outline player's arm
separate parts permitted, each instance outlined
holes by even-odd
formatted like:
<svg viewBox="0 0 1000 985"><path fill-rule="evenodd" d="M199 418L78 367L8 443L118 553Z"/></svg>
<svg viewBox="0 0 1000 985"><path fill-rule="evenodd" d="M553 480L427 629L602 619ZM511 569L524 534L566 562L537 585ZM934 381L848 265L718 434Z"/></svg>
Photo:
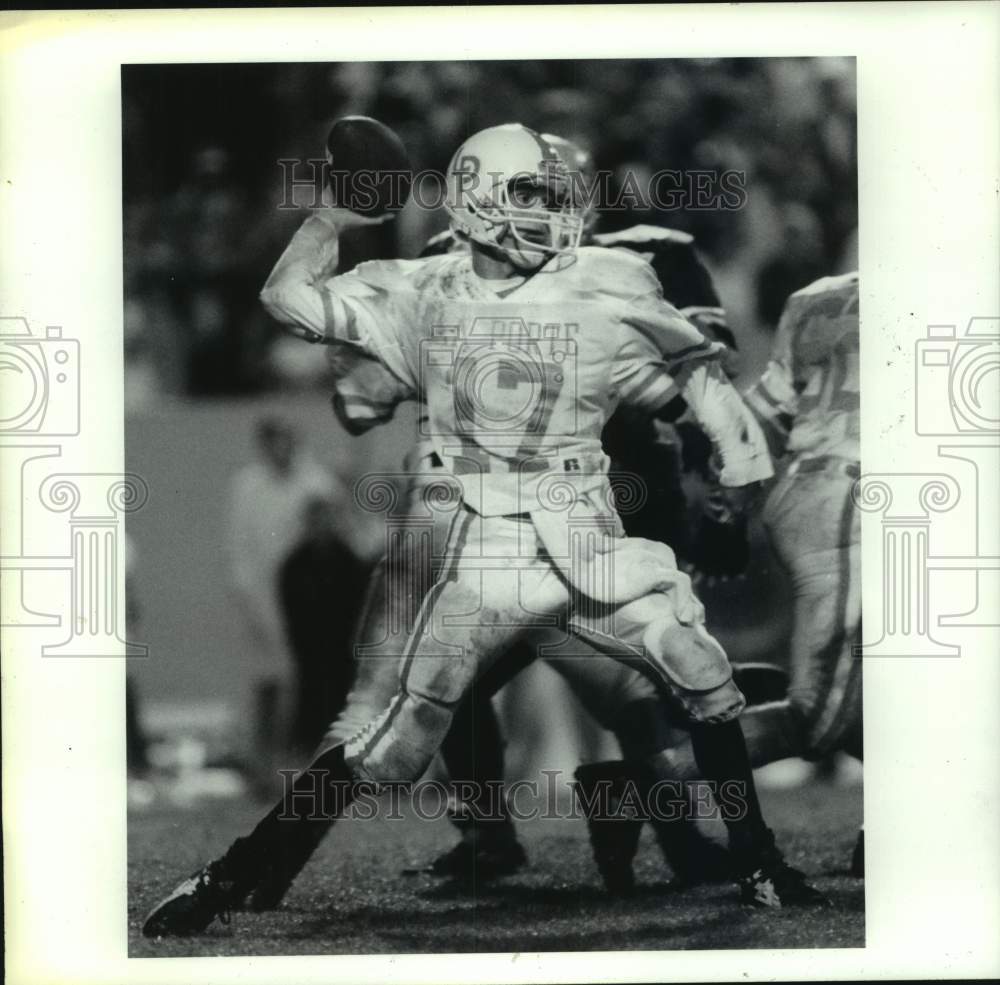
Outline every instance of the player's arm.
<svg viewBox="0 0 1000 985"><path fill-rule="evenodd" d="M773 472L765 438L758 423L722 369L719 358L723 348L721 344L710 342L670 304L665 301L650 268L632 271L633 285L643 289L629 300L623 321L626 337L616 369L618 389L623 399L629 402L643 401L651 414L657 414L679 394L687 404L688 412L709 438L720 464L718 478L721 485L731 487L747 486L769 478Z"/></svg>
<svg viewBox="0 0 1000 985"><path fill-rule="evenodd" d="M671 368L646 345L644 340L624 349L616 384L624 402L643 408L653 417L678 394L684 398L690 415L707 436L719 461L718 480L722 486L741 487L765 480L773 474L765 437L759 425L721 367L715 352L710 350L701 358L684 362Z"/></svg>
<svg viewBox="0 0 1000 985"><path fill-rule="evenodd" d="M773 475L771 460L763 431L736 389L724 373L718 360L690 361L675 371L675 379L692 417L710 439L720 464L718 479L721 486L740 487L763 481Z"/></svg>
<svg viewBox="0 0 1000 985"><path fill-rule="evenodd" d="M763 428L772 454L776 459L785 453L790 432L798 409L799 391L796 380L793 352L794 333L797 322L797 306L790 300L786 305L780 320L768 365L758 381L745 394L747 404Z"/></svg>
<svg viewBox="0 0 1000 985"><path fill-rule="evenodd" d="M349 309L333 303L333 298L326 284L336 272L339 260L339 231L355 226L378 224L386 218L372 219L360 216L345 209L331 207L319 210L309 217L296 232L269 276L260 294L260 299L267 311L294 334L311 342L337 341L359 341L354 335Z"/></svg>

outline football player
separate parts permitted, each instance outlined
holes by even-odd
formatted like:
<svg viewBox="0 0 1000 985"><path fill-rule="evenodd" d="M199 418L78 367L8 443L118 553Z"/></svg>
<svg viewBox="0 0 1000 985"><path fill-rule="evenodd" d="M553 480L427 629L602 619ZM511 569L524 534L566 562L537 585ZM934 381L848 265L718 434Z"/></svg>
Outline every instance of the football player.
<svg viewBox="0 0 1000 985"><path fill-rule="evenodd" d="M664 300L648 263L620 251L579 246L583 223L566 188L564 163L550 143L518 124L476 133L459 148L449 168L447 209L457 231L471 242L471 252L413 261L378 261L337 277L338 230L366 220L343 209L324 210L305 221L274 268L260 296L270 312L303 339L359 346L428 402L428 435L439 458L458 483L458 495L438 504L448 515L444 547L435 557L435 580L424 596L401 662L398 689L388 707L351 739L326 751L296 777L285 796L250 833L175 889L148 917L142 931L150 936L199 932L246 897L272 869L294 871L358 793L358 780L378 786L420 778L449 730L455 709L478 676L520 639L566 615L568 629L601 652L643 667L686 715L700 774L714 782L740 784L744 810L726 819L741 893L747 902L774 906L803 892L804 879L783 861L761 812L738 718L745 704L722 647L705 630L703 609L666 545L624 536L613 505L600 431L621 400L657 409L679 392L709 437L720 460L719 482L736 502L772 472L760 429L718 365L720 351Z"/></svg>
<svg viewBox="0 0 1000 985"><path fill-rule="evenodd" d="M462 836L460 842L422 871L475 882L516 871L527 861L503 800L494 796L504 777L503 742L491 695L536 656L537 642L522 644L487 673L459 707L440 753L455 784L449 814ZM391 542L373 577L356 645L355 678L346 704L328 731L329 744L345 740L386 707L396 691L398 654L384 643L390 640L389 623L411 628L421 593L411 590L415 567L429 568L429 558L420 559L412 537L412 526L436 515L423 500L428 487L440 489L446 474L430 442L424 441L406 458L410 476L402 512L411 521L404 550ZM663 750L672 729L669 710L647 676L621 662L555 655L548 659L592 718L617 736L621 747L638 765L635 782L673 781L679 764L687 775L695 763L680 764ZM661 540L673 546L689 543L686 505L679 481L676 447L661 440L659 426L646 414L621 405L603 433L605 449L612 457L613 484L633 501L622 513L626 534ZM676 231L641 227L607 237L607 244L654 258L653 266L668 298L679 298L687 315L710 337L727 344L727 370L732 374L735 345L708 273L694 251L692 237ZM390 418L397 404L411 395L383 366L351 346L334 347L335 411L345 429L357 435ZM686 801L669 809L661 789L658 816L649 817L664 855L678 883L727 878L731 869L724 849L701 837L686 816ZM609 891L628 892L634 885L630 858L626 860L618 842L635 843L630 826L605 824L593 808L586 810L599 867ZM604 242L593 237L595 202L587 195L595 180L592 158L575 145L554 135L543 135L567 164L571 179L583 179L583 242ZM601 784L617 793L626 772L616 763L583 766L576 779L583 801L598 805ZM733 669L739 685L752 702L782 671L758 665ZM259 883L248 904L255 910L277 907L288 888L287 878L282 884ZM433 238L421 256L435 256L469 247L450 230ZM678 396L656 415L660 420L677 418L685 407ZM717 542L713 559L730 561L729 542ZM703 570L713 560L700 551L699 564Z"/></svg>
<svg viewBox="0 0 1000 985"><path fill-rule="evenodd" d="M780 468L760 514L775 552L789 573L795 600L788 699L755 707L743 721L753 762L758 766L794 755L819 760L838 750L863 759L861 626L860 519L851 491L860 474L859 278L857 271L815 282L789 297L781 317L769 363L762 377L747 394L747 402L761 422ZM852 864L854 875L863 876L863 835L859 835Z"/></svg>
<svg viewBox="0 0 1000 985"><path fill-rule="evenodd" d="M700 536L692 536L689 512L680 480L677 442L663 439L663 425L684 415L684 399L678 396L653 417L641 410L621 405L604 429L603 446L611 461L612 481L626 497L639 488L643 493L621 515L626 534L662 541L688 560L695 553L700 571L734 573L747 550L740 523L725 528L701 517ZM440 752L452 778L471 778L469 802L453 803L451 815L463 839L424 870L434 874L478 881L517 870L526 859L502 803L477 804L503 777L503 750L500 726L491 702L492 689L523 666L516 659L505 662L506 673L478 683L459 711ZM652 265L664 296L708 337L726 346L721 358L730 377L737 374L738 350L709 273L694 248L693 237L681 231L643 225L615 233L597 234L596 176L592 156L576 144L552 134L541 136L558 151L580 193L584 223L583 243L634 252ZM658 756L670 728L669 718L649 679L619 662L553 658L549 661L590 715L616 735L621 746L640 763L653 758L652 778L668 780L675 765ZM675 820L650 819L665 857L678 881L689 883L723 876L729 866L724 852L700 836L681 810ZM627 892L633 885L631 863L617 841L635 844L634 833L623 825L606 826L595 813L587 813L597 861L609 891ZM599 784L616 786L630 774L620 763L590 764L577 773L577 785L584 801L593 805ZM741 690L774 695L776 684L784 685L784 673L773 666L753 665L744 672L734 667ZM384 671L380 688L369 665L343 714L354 721L353 701L370 708L372 688L387 701L395 687L394 667ZM708 472L707 455L695 429L687 427L684 451L689 467ZM431 239L421 256L433 256L468 248L451 228ZM343 723L337 722L331 735L343 735ZM633 778L641 784L642 770Z"/></svg>
<svg viewBox="0 0 1000 985"><path fill-rule="evenodd" d="M751 761L755 768L789 757L820 760L839 750L862 760L862 662L857 649L861 641L860 518L851 491L860 474L859 284L857 272L822 279L791 295L784 308L767 368L745 397L764 429L779 471L762 504L760 515L773 549L790 576L794 609L788 696L748 707L741 718ZM863 831L856 842L850 870L860 878L864 873ZM604 839L615 844L634 834L626 825L617 825L617 832L604 832ZM682 761L691 750L674 749Z"/></svg>

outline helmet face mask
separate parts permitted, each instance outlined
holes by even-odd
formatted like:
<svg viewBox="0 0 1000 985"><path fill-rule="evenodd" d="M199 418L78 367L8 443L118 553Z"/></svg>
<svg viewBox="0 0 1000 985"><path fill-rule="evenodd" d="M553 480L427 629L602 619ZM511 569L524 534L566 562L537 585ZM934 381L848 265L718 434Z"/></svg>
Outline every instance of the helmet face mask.
<svg viewBox="0 0 1000 985"><path fill-rule="evenodd" d="M573 252L579 245L583 229L582 216L571 195L564 162L552 146L537 134L522 125L512 124L485 130L468 139L453 156L446 179L445 208L457 233L492 252L497 251L518 268L537 268L556 255Z"/></svg>
<svg viewBox="0 0 1000 985"><path fill-rule="evenodd" d="M582 145L563 137L547 133L541 135L543 140L551 144L563 160L566 166L571 192L577 200L577 205L583 221L584 237L588 239L599 219L598 206L598 176L592 154Z"/></svg>

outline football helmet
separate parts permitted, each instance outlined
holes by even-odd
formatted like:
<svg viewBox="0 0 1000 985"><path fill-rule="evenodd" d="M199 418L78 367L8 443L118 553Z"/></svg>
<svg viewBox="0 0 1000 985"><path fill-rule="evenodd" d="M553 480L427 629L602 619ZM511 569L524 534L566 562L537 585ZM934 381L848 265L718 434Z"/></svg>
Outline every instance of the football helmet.
<svg viewBox="0 0 1000 985"><path fill-rule="evenodd" d="M579 246L583 228L581 209L572 193L565 162L553 145L534 131L520 124L508 124L486 129L468 138L453 155L446 177L444 205L456 233L479 245L499 251L517 267L536 268L556 254L571 252Z"/></svg>
<svg viewBox="0 0 1000 985"><path fill-rule="evenodd" d="M581 145L565 138L552 134L541 134L544 140L553 146L562 158L567 168L570 188L583 222L583 230L585 236L591 232L598 219L598 188L596 167L591 152Z"/></svg>

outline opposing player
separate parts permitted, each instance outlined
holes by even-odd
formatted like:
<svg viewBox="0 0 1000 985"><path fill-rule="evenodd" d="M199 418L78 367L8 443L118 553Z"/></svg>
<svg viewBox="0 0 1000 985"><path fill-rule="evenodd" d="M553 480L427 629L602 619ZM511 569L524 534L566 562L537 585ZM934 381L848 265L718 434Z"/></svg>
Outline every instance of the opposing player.
<svg viewBox="0 0 1000 985"><path fill-rule="evenodd" d="M786 866L762 817L737 716L745 705L722 649L704 628L703 611L668 547L624 536L612 505L600 431L621 399L660 405L673 393L680 392L717 448L722 486L738 491L771 475L759 428L718 366L718 349L664 301L648 264L618 252L578 247L583 225L565 189L565 167L552 146L524 127L509 125L477 133L458 149L449 170L449 215L471 246L471 255L363 264L351 274L335 277L338 229L359 219L336 209L307 218L276 266L261 295L268 309L303 339L355 343L428 401L430 436L439 456L460 484L460 496L450 507L446 544L405 649L398 690L387 709L347 742L324 753L296 778L287 794L250 834L181 885L151 913L143 928L147 935L198 932L244 897L274 868L295 868L357 794L356 780L382 785L419 778L442 743L457 706L475 679L518 640L566 613L570 630L603 652L644 667L689 716L693 750L704 777L742 785L745 811L728 820L741 891L747 901L773 906L802 886L801 878Z"/></svg>
<svg viewBox="0 0 1000 985"><path fill-rule="evenodd" d="M856 272L821 279L792 295L784 306L768 367L745 397L763 426L779 471L762 505L760 515L774 551L789 573L795 606L790 655L790 683L786 697L747 708L741 719L754 768L788 757L820 759L840 750L862 760L862 660L857 654L861 630L860 573L860 517L852 498L852 488L860 473L859 320L859 278ZM854 875L863 876L863 836L859 835L851 867ZM674 750L681 762L690 757L685 738ZM619 824L617 840L635 835Z"/></svg>
<svg viewBox="0 0 1000 985"><path fill-rule="evenodd" d="M760 514L775 552L790 574L795 601L788 699L756 708L744 718L748 743L755 766L791 756L819 759L841 750L862 760L862 660L856 651L861 641L860 518L851 491L860 474L859 277L856 272L820 280L790 296L781 317L771 357L763 376L747 394L748 403L762 423L781 469ZM859 836L852 867L856 875L863 875L863 842Z"/></svg>

